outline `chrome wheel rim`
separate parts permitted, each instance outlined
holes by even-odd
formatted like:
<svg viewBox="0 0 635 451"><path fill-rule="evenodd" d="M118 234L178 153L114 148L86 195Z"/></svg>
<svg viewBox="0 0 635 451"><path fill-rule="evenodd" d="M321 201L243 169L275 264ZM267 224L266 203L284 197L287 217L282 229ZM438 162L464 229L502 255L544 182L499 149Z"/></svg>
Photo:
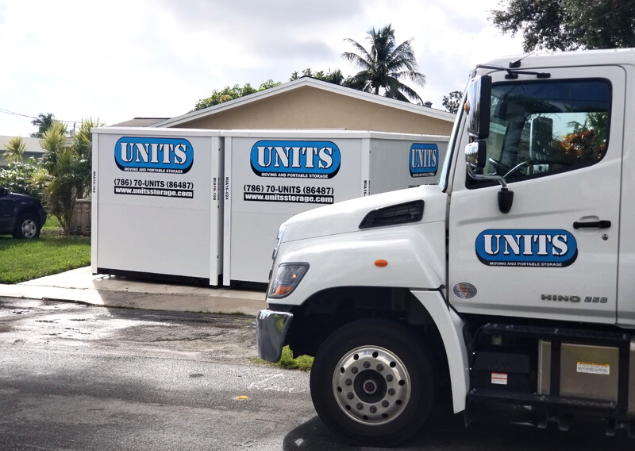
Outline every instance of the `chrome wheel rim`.
<svg viewBox="0 0 635 451"><path fill-rule="evenodd" d="M28 219L23 222L21 227L22 235L26 238L32 238L36 235L37 231L37 226L35 222L31 219Z"/></svg>
<svg viewBox="0 0 635 451"><path fill-rule="evenodd" d="M392 421L402 414L408 404L411 394L411 383L409 374L403 362L392 352L384 348L376 346L364 346L352 350L343 356L334 370L332 389L339 408L350 418L365 425L376 426L388 423Z"/></svg>

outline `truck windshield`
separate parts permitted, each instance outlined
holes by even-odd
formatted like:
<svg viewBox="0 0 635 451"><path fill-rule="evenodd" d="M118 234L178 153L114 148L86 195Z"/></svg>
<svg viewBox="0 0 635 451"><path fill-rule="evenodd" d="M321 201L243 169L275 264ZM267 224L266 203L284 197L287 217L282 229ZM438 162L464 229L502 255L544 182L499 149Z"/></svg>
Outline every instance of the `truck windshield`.
<svg viewBox="0 0 635 451"><path fill-rule="evenodd" d="M480 173L488 175L500 175L510 182L566 171L594 164L602 159L607 150L609 133L609 117L611 98L611 84L606 80L587 80L535 81L521 83L501 83L493 85L492 93L490 133L487 141L487 163ZM467 178L468 187L478 187L484 183Z"/></svg>

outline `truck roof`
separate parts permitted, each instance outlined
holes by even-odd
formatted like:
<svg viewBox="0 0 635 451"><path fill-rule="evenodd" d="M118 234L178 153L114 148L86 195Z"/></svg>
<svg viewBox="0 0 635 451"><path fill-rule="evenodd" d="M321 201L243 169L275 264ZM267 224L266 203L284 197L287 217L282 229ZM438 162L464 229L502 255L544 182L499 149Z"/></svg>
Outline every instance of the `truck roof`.
<svg viewBox="0 0 635 451"><path fill-rule="evenodd" d="M614 49L592 50L560 52L533 52L528 54L508 56L495 59L482 64L501 66L505 68L509 68L509 63L513 61L522 60L520 69L572 66L615 65L635 65L635 48L628 48L624 49Z"/></svg>

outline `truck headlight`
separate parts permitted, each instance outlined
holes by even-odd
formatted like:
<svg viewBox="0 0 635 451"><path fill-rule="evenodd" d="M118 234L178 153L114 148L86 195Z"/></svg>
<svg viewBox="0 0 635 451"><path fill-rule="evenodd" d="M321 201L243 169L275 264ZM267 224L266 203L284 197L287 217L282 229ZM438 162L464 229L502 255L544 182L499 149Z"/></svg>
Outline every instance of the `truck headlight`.
<svg viewBox="0 0 635 451"><path fill-rule="evenodd" d="M274 298L282 298L287 296L292 293L308 270L310 266L306 263L284 263L279 265L275 276L271 284L269 293L269 297Z"/></svg>

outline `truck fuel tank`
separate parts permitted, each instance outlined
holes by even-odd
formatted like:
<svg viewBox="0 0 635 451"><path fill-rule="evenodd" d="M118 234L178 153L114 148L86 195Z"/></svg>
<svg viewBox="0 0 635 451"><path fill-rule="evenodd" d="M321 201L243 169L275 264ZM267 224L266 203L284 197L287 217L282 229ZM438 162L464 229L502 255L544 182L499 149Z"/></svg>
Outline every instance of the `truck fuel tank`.
<svg viewBox="0 0 635 451"><path fill-rule="evenodd" d="M539 365L538 394L550 395L551 379L559 373L560 381L560 396L616 402L618 398L619 364L619 348L601 346L561 343L561 354L559 371L554 371L551 365L552 345L550 341L540 340L539 345ZM633 348L631 344L631 363L633 360ZM631 380L635 377L631 373Z"/></svg>

